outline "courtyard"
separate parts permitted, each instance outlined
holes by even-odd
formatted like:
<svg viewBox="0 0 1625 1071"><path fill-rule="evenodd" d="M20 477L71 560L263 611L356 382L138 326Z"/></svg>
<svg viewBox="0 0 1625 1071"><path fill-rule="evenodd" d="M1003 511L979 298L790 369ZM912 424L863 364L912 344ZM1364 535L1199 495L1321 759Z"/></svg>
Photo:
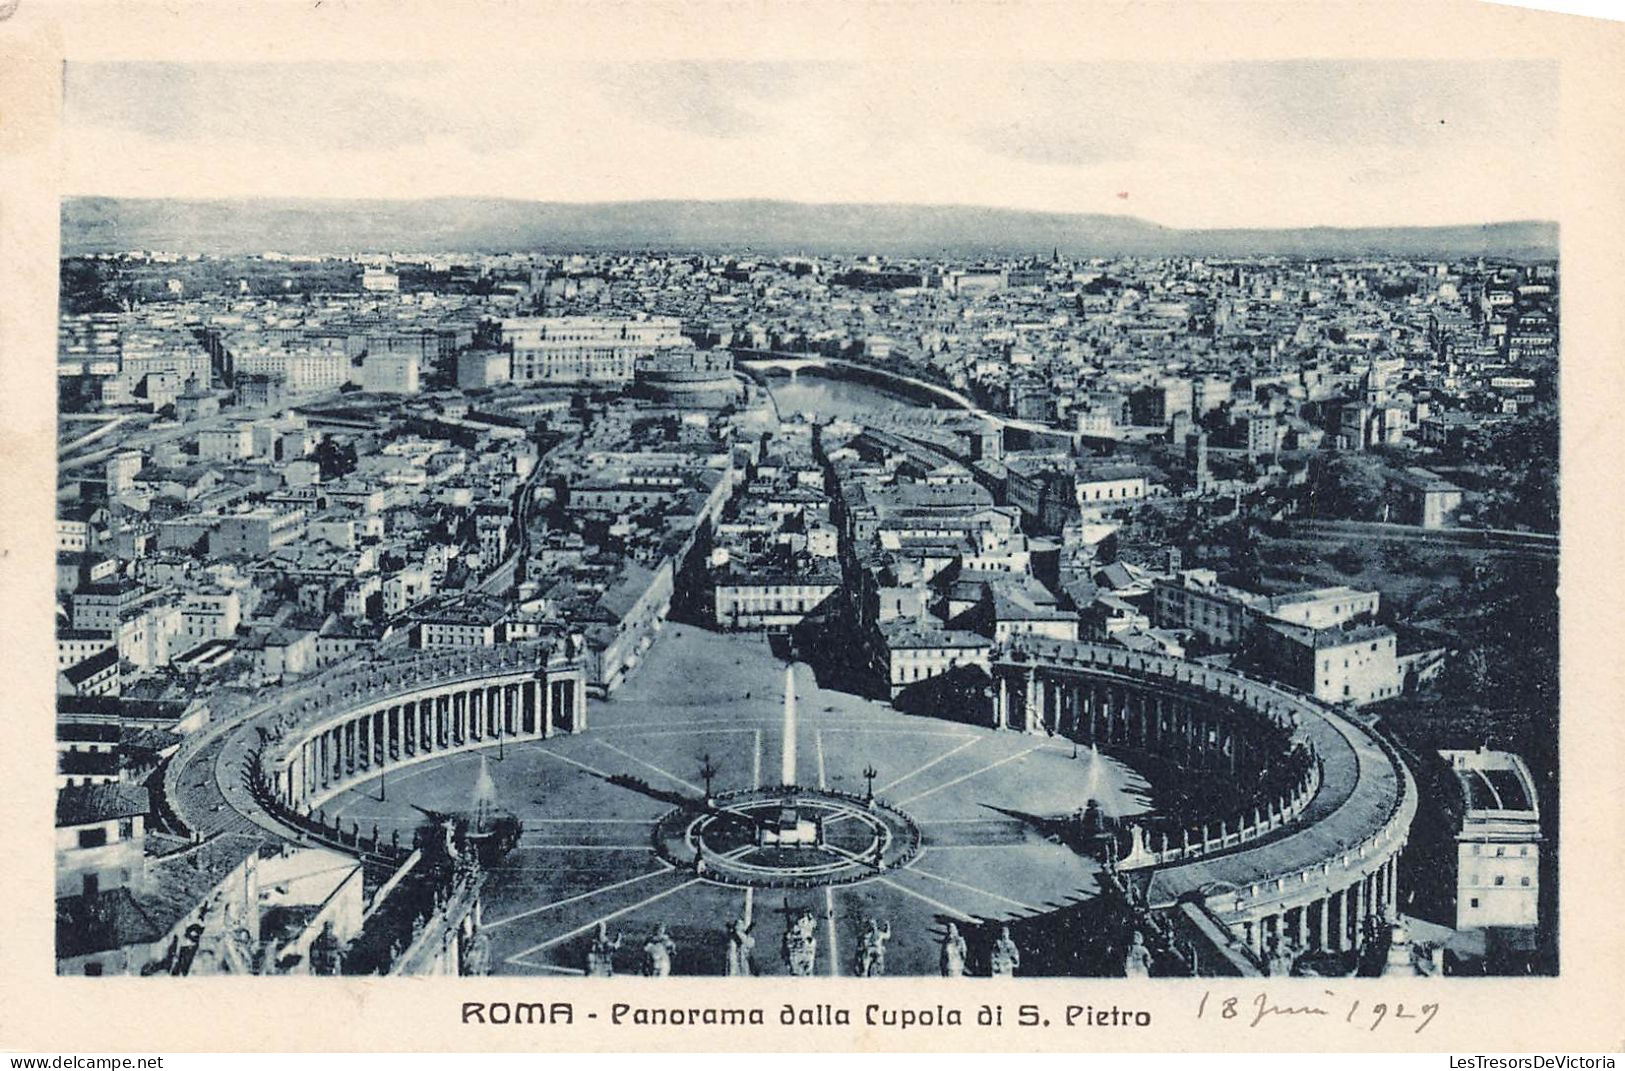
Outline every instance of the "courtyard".
<svg viewBox="0 0 1625 1071"><path fill-rule="evenodd" d="M807 665L794 665L794 717L785 716L785 665L759 636L722 636L686 625L669 627L614 698L589 705L588 732L458 754L359 784L326 804L327 815L409 841L431 812L470 812L482 765L495 787L495 806L523 823L519 846L491 871L484 895L484 924L491 939L494 974L581 974L597 926L623 941L615 957L616 973L638 973L645 939L662 923L675 941L674 974L722 974L730 926L741 917L750 920L755 974L788 973L779 945L790 917L810 910L818 920L816 974L852 974L860 937L872 918L891 925L887 974L935 974L945 925L1028 918L1095 895L1096 863L1047 836L1050 821L1069 818L1093 798L1107 816L1129 816L1150 809L1145 781L1125 766L1059 739L900 714L885 704L821 688ZM821 846L757 848L724 829L707 835L740 864L728 874L690 867L657 850L663 820L683 801L746 799L765 814L789 764L794 784L830 801L827 847ZM870 822L838 800L864 800L871 788L890 819ZM751 875L778 871L796 887L752 883ZM895 850L905 825L918 833L917 851ZM864 865L871 845L882 844L883 866Z"/></svg>

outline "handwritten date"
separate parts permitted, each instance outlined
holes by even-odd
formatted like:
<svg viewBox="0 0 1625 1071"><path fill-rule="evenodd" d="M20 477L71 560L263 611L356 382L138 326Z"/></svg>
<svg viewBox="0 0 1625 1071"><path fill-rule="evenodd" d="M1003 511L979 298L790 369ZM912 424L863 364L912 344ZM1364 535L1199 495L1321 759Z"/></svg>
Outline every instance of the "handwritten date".
<svg viewBox="0 0 1625 1071"><path fill-rule="evenodd" d="M1272 1021L1322 1019L1332 1022L1340 1021L1356 1028L1374 1032L1387 1025L1389 1029L1401 1029L1401 1023L1418 1035L1429 1026L1440 1010L1439 1002L1424 1003L1409 1007L1402 1002L1365 1002L1358 998L1342 997L1330 989L1322 990L1320 996L1309 1001L1279 1002L1262 990L1250 997L1216 996L1210 991L1203 992L1195 1017L1233 1021L1253 1029Z"/></svg>

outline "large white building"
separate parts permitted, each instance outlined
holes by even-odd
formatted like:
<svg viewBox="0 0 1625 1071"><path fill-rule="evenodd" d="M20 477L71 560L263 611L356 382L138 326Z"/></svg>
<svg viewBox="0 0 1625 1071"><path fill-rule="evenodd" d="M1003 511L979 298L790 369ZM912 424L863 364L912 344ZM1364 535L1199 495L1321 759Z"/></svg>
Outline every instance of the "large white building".
<svg viewBox="0 0 1625 1071"><path fill-rule="evenodd" d="M234 371L237 376L263 375L281 379L287 395L301 395L336 391L351 381L353 371L349 357L340 349L289 349L272 345L249 342L234 342L231 352Z"/></svg>
<svg viewBox="0 0 1625 1071"><path fill-rule="evenodd" d="M1530 928L1538 925L1540 816L1533 778L1523 760L1515 754L1481 749L1476 751L1448 750L1439 753L1456 775L1464 803L1462 825L1457 835L1458 855L1456 922L1457 929L1501 927Z"/></svg>
<svg viewBox="0 0 1625 1071"><path fill-rule="evenodd" d="M578 317L527 317L500 320L501 342L513 351L511 379L517 383L591 383L624 384L633 381L637 360L665 348L692 345L681 334L681 321L672 317L616 318L582 316Z"/></svg>
<svg viewBox="0 0 1625 1071"><path fill-rule="evenodd" d="M234 636L242 617L240 599L236 591L188 591L181 603L181 630L186 642L194 644L213 639L226 639Z"/></svg>
<svg viewBox="0 0 1625 1071"><path fill-rule="evenodd" d="M104 466L105 477L108 487L108 494L114 496L126 493L132 489L135 478L143 466L144 458L141 450L125 449L117 452L108 459Z"/></svg>
<svg viewBox="0 0 1625 1071"><path fill-rule="evenodd" d="M369 292L385 292L394 293L399 291L399 277L386 268L368 266L363 269L361 284L363 290Z"/></svg>
<svg viewBox="0 0 1625 1071"><path fill-rule="evenodd" d="M407 353L369 353L362 365L362 385L364 390L371 392L397 394L417 394L420 389L420 363L418 355Z"/></svg>
<svg viewBox="0 0 1625 1071"><path fill-rule="evenodd" d="M755 571L743 569L732 570L715 578L714 597L715 619L719 628L727 630L788 629L801 623L807 615L823 605L840 589L839 570L829 565L821 564L801 573Z"/></svg>
<svg viewBox="0 0 1625 1071"><path fill-rule="evenodd" d="M1397 653L1397 638L1392 629L1381 625L1352 625L1318 628L1271 620L1255 632L1257 657L1268 674L1325 702L1359 705L1394 698L1403 692L1404 674Z"/></svg>
<svg viewBox="0 0 1625 1071"><path fill-rule="evenodd" d="M252 426L246 423L233 423L224 427L203 429L198 435L198 457L202 462L219 461L237 461L254 455Z"/></svg>
<svg viewBox="0 0 1625 1071"><path fill-rule="evenodd" d="M457 386L463 390L487 388L508 381L510 377L511 355L497 350L483 349L469 349L458 355L457 374Z"/></svg>
<svg viewBox="0 0 1625 1071"><path fill-rule="evenodd" d="M978 633L965 630L951 630L907 620L893 620L879 626L881 642L877 649L883 663L880 667L893 699L911 685L937 677L964 666L977 665L984 671L989 670L993 641Z"/></svg>
<svg viewBox="0 0 1625 1071"><path fill-rule="evenodd" d="M1144 474L1130 466L1111 466L1093 470L1081 470L1076 477L1077 500L1081 511L1087 514L1096 514L1146 497L1149 493L1149 483Z"/></svg>
<svg viewBox="0 0 1625 1071"><path fill-rule="evenodd" d="M1339 586L1268 596L1220 583L1214 570L1189 569L1155 583L1153 609L1155 622L1158 627L1190 630L1217 648L1231 648L1242 644L1257 625L1271 621L1313 629L1326 629L1374 619L1380 606L1380 593Z"/></svg>

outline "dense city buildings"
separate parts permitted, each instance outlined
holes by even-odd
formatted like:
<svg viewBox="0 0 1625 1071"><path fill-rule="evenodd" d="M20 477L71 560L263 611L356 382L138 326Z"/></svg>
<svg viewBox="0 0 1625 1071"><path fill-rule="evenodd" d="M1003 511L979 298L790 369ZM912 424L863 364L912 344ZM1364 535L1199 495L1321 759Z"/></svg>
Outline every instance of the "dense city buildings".
<svg viewBox="0 0 1625 1071"><path fill-rule="evenodd" d="M1376 973L1400 958L1420 973L1555 969L1557 268L1549 263L1451 259L1074 257L1055 251L995 258L634 253L192 257L136 252L67 261L59 342L60 464L56 534L59 969L66 973L470 973L586 970L596 916L534 948L505 925L530 895L494 868L508 851L548 852L548 895L570 904L644 879L605 862L599 884L556 859L650 851L703 886L916 881L893 869L964 822L955 870L895 909L952 896L979 973L1022 944L1032 973L1133 974L1141 947L1158 974ZM713 820L719 806L767 808L764 748L805 795L760 865ZM637 842L519 836L521 794L551 820L624 822ZM829 883L796 870L837 820L882 845L874 859L832 838ZM977 826L1024 853L1008 879L982 856ZM931 972L939 949L915 935L892 962ZM683 963L685 971L721 974L722 944ZM1201 893L1207 868L1234 876L1234 896ZM1095 876L1084 898L1069 875L1082 856ZM695 821L691 837L663 824L670 807Z"/></svg>

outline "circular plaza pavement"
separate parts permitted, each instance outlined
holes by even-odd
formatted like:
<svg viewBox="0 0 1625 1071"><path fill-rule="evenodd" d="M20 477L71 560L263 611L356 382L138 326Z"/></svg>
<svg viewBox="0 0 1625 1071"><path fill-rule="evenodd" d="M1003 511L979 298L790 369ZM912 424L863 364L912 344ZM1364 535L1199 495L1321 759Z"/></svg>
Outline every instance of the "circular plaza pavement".
<svg viewBox="0 0 1625 1071"><path fill-rule="evenodd" d="M1093 797L1107 815L1129 816L1149 809L1144 780L1110 758L1076 750L1065 740L900 714L888 706L819 687L809 666L795 665L795 784L807 789L799 816L829 829L825 847L756 845L728 821L678 821L677 841L661 846L675 811L704 798L706 767L718 809L745 812L760 825L777 819L785 739L784 666L760 637L725 636L672 625L613 699L590 704L586 733L453 755L359 784L326 804L326 815L409 840L429 812L469 811L482 762L496 785L496 806L517 816L524 826L519 845L488 877L484 913L495 974L582 974L589 940L599 922L622 940L616 973L637 973L644 939L664 922L676 943L675 974L723 974L727 928L742 915L752 919L756 974L788 973L779 949L787 917L810 909L820 921L816 974L852 974L859 936L872 918L891 923L887 974L937 974L940 938L947 923L1008 919L1042 913L1095 894L1095 863L1045 836L1051 820L1068 818ZM692 867L681 846L703 841L733 869L723 872ZM872 818L862 815L872 767L874 795L885 804ZM872 843L883 843L886 866L863 866ZM919 842L906 852L901 837L912 827Z"/></svg>

